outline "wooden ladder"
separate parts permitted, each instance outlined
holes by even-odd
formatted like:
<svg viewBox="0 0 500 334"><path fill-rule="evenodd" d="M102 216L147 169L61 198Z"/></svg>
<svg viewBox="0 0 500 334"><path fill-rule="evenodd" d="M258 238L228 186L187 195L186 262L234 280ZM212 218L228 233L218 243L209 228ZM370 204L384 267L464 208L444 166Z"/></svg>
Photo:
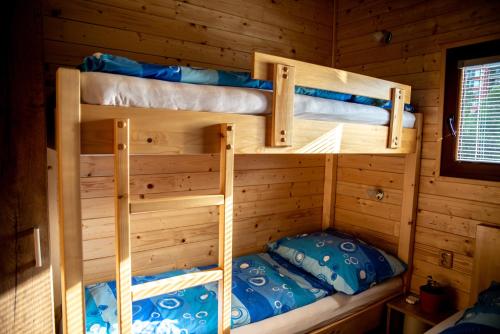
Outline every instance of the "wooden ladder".
<svg viewBox="0 0 500 334"><path fill-rule="evenodd" d="M116 263L117 315L118 328L122 334L130 334L132 327L132 302L212 282L218 282L218 333L230 333L231 309L232 239L234 154L234 124L221 124L220 163L220 194L192 196L175 196L156 199L146 199L134 201L130 201L129 135L130 123L129 119L114 119L115 206L116 213L115 230ZM188 273L183 275L132 286L130 227L130 214L200 207L206 206L219 206L219 230L218 267L210 270Z"/></svg>

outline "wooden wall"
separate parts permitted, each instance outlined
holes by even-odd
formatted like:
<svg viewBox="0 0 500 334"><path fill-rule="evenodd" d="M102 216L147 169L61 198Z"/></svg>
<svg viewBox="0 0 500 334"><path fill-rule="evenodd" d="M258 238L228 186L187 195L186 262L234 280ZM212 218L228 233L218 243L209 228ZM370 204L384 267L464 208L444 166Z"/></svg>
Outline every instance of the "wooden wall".
<svg viewBox="0 0 500 334"><path fill-rule="evenodd" d="M348 231L373 244L392 253L397 255L402 203L402 196L405 162L403 157L375 155L340 155L338 161L335 209L335 219L334 224L337 229ZM380 189L385 194L381 200L376 199L376 194Z"/></svg>
<svg viewBox="0 0 500 334"><path fill-rule="evenodd" d="M480 223L500 223L500 183L439 177L437 163L440 141L439 121L441 117L440 102L440 91L441 45L494 34L500 34L500 1L410 0L395 1L387 0L339 0L336 22L335 67L412 85L412 102L424 116L423 150L416 236L414 266L412 286L415 291L424 282L427 275L432 275L435 279L450 284L456 293L457 304L462 307L467 304L470 290L472 265L474 257L475 226ZM394 203L378 203L366 198L373 185L392 190L398 199L400 159L392 158L391 163L380 165L377 160L390 161L380 157L363 157L340 157L338 193L345 194L347 181L351 190L348 196L340 195L337 200L336 223L344 224L343 216L363 213L364 220L376 229L382 226L378 217L390 218L398 213L399 200ZM453 269L446 269L438 265L440 249L452 251L454 255ZM393 33L392 43L382 46L373 38L373 33L385 29Z"/></svg>
<svg viewBox="0 0 500 334"><path fill-rule="evenodd" d="M284 236L321 230L325 155L265 155L237 155L235 161L234 218L234 235L233 248L234 256L262 251L267 242ZM209 207L159 213L132 215L132 265L134 274L154 273L172 269L217 263L218 223L218 211L216 207ZM114 248L113 159L108 156L82 156L81 173L84 252L84 274L86 283L114 278ZM198 156L175 156L131 157L131 193L134 198L147 198L171 195L217 193L219 182L219 160L217 155L202 155Z"/></svg>
<svg viewBox="0 0 500 334"><path fill-rule="evenodd" d="M0 57L0 194L0 238L1 242L0 271L0 333L5 334L27 333L25 334L54 333L54 327L52 301L52 282L49 246L49 221L47 213L47 189L46 136L44 104L43 67L42 5L40 0L20 0L5 5L0 16L0 25L3 36L4 51ZM40 255L42 262L40 267L35 267L35 256L33 230L37 225L40 231Z"/></svg>
<svg viewBox="0 0 500 334"><path fill-rule="evenodd" d="M56 68L61 65L73 66L81 63L83 57L98 51L127 56L137 60L165 64L187 64L212 68L250 69L252 51L260 51L325 65L331 64L333 10L331 1L298 0L210 0L187 0L183 1L171 0L156 1L144 0L45 0L44 18L45 56L48 74L52 76Z"/></svg>

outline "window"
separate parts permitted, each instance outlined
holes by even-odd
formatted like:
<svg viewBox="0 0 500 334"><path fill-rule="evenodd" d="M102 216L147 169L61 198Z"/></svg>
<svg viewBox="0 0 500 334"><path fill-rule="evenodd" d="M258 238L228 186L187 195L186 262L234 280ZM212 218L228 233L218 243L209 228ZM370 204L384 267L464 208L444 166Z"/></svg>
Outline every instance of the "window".
<svg viewBox="0 0 500 334"><path fill-rule="evenodd" d="M443 121L443 136L440 175L458 177L500 181L500 39L483 43L447 49L446 54Z"/></svg>
<svg viewBox="0 0 500 334"><path fill-rule="evenodd" d="M459 161L494 163L500 164L500 60L493 62L486 62L482 64L472 65L464 65L462 68L459 103L457 159Z"/></svg>

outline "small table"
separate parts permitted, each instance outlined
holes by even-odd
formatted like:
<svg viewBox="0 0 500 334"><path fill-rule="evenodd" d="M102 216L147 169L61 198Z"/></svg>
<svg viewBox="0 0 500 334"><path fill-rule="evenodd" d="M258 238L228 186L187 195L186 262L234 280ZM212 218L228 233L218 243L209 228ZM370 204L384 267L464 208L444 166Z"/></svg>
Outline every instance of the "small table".
<svg viewBox="0 0 500 334"><path fill-rule="evenodd" d="M414 304L410 304L405 301L407 295L402 295L390 300L387 304L387 313L386 334L398 333L402 333L402 323L403 315L408 315L413 317L422 322L431 326L434 326L441 322L456 312L456 310L450 310L437 314L429 314L421 311L419 303ZM396 313L399 316L395 316Z"/></svg>

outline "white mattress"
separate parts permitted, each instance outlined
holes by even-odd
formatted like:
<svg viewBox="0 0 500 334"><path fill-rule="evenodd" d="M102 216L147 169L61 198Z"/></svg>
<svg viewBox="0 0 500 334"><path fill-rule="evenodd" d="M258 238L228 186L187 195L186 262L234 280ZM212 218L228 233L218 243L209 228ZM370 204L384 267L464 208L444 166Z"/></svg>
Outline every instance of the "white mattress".
<svg viewBox="0 0 500 334"><path fill-rule="evenodd" d="M319 300L313 303L280 315L247 325L231 330L231 334L268 334L283 333L292 334L305 333L350 315L364 308L368 305L398 292L402 292L402 281L400 277L397 277L375 286L357 295L351 296L341 293L337 293L331 296Z"/></svg>
<svg viewBox="0 0 500 334"><path fill-rule="evenodd" d="M430 329L423 334L436 334L440 333L450 327L454 326L457 321L461 318L464 312L464 310L463 310L454 314L435 326Z"/></svg>
<svg viewBox="0 0 500 334"><path fill-rule="evenodd" d="M81 92L82 102L88 104L138 107L151 108L164 108L174 110L204 111L241 114L262 115L270 113L272 97L271 92L255 89L179 83L97 72L81 72ZM294 111L297 118L382 125L387 125L389 121L389 112L383 108L295 94L295 100ZM415 115L405 111L403 126L412 128L415 120Z"/></svg>

